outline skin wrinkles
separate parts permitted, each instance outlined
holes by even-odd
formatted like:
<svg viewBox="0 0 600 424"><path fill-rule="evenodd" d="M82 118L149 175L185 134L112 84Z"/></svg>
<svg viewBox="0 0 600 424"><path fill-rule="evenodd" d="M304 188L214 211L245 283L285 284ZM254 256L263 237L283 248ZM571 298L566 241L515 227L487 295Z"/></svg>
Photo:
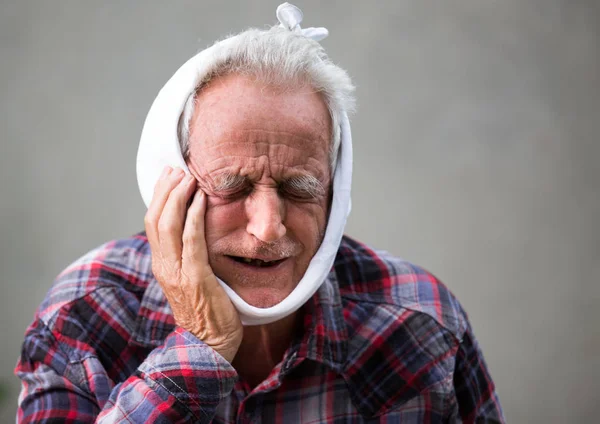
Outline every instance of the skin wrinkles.
<svg viewBox="0 0 600 424"><path fill-rule="evenodd" d="M229 163L235 162L252 158L259 160L262 158L270 161L272 166L278 166L285 165L286 167L295 166L301 167L324 183L329 177L329 171L323 173L320 162L311 157L306 158L302 158L302 154L298 155L303 159L298 163L291 163L287 161L294 158L282 157L286 154L285 150L296 150L301 153L305 150L305 147L295 147L276 141L270 142L263 142L255 140L254 137L248 137L247 141L240 147L244 154L240 155L235 155L231 153L232 149L240 149L236 142L227 142L220 146L207 149L203 154L207 157L213 157L213 160L207 159L204 165L208 170L212 168L217 168ZM237 134L238 137L243 138L243 134ZM250 142L252 147L247 147Z"/></svg>
<svg viewBox="0 0 600 424"><path fill-rule="evenodd" d="M303 200L316 199L324 194L325 190L321 183L313 176L309 174L300 174L288 178L278 183L277 187L280 193L294 195L299 201ZM226 172L220 174L213 178L213 185L211 189L216 196L227 198L229 196L236 195L241 192L245 192L251 189L253 184L251 180L239 174Z"/></svg>
<svg viewBox="0 0 600 424"><path fill-rule="evenodd" d="M195 113L190 122L190 152L187 164L198 185L207 195L207 208L205 218L205 233L210 265L216 275L224 280L249 304L259 307L268 307L280 302L290 293L300 280L323 239L329 207L330 187L329 142L331 131L329 111L320 95L308 88L283 92L256 85L256 82L239 75L220 77L216 85L212 82L201 91L196 101ZM231 256L253 257L265 256L271 259L288 258L271 272L260 272L232 261Z"/></svg>
<svg viewBox="0 0 600 424"><path fill-rule="evenodd" d="M204 163L203 169L196 163L195 159L191 154L189 162L198 170L198 176L202 189L214 193L214 189L218 184L214 179L216 175L226 172L247 177L252 180L258 180L263 173L268 172L272 175L283 175L282 180L302 175L308 175L317 179L324 190L329 184L329 169L323 170L321 162L311 158L303 158L304 147L295 149L302 160L298 163L294 163L294 158L282 151L287 148L288 144L257 142L253 138L239 145L235 142L220 143L226 146L209 148L202 152ZM230 153L234 150L240 150L244 153L239 155ZM266 167L270 169L260 171Z"/></svg>

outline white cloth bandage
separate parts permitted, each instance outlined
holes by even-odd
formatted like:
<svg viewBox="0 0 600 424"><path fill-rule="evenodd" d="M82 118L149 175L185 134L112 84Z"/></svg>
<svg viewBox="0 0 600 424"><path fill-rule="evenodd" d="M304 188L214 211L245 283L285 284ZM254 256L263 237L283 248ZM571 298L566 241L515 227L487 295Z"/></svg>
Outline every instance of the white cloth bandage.
<svg viewBox="0 0 600 424"><path fill-rule="evenodd" d="M211 66L218 51L223 52L230 48L236 37L234 36L217 43L188 60L171 78L160 91L150 109L143 127L137 158L137 176L139 188L146 206L150 205L155 185L162 171L165 166L178 167L189 173L182 154L178 137L178 122L189 95L194 92L197 83ZM258 308L248 304L223 281L219 281L237 309L244 325L260 325L277 321L299 309L317 290L329 273L337 253L351 205L350 195L352 171L352 150L350 126L347 114L343 113L340 122L341 141L336 168L334 172L332 202L326 232L322 243L301 280L293 291L280 303L268 308ZM318 40L327 36L327 30L323 28L309 28L302 30L299 25L302 19L302 12L294 6L286 3L277 8L277 16L282 25L292 31L300 31L303 35Z"/></svg>
<svg viewBox="0 0 600 424"><path fill-rule="evenodd" d="M299 32L304 36L312 39L316 41L320 41L328 36L328 30L322 27L301 29L300 24L303 18L303 12L297 7L287 2L278 6L276 13L277 18L280 22L280 26L294 32Z"/></svg>

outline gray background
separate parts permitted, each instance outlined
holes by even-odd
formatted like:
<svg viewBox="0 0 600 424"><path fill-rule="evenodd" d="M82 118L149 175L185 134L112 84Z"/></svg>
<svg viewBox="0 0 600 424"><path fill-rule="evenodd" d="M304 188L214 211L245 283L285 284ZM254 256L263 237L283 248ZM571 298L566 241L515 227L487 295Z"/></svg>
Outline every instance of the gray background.
<svg viewBox="0 0 600 424"><path fill-rule="evenodd" d="M323 42L332 58L348 70L356 84L360 112L352 119L355 150L354 208L347 229L348 234L422 265L437 275L457 294L469 313L510 422L590 422L598 414L600 359L600 316L598 312L600 269L599 193L600 67L600 2L579 0L407 0L383 2L349 1L297 1L305 13L305 26L327 26L332 35ZM1 404L0 422L12 421L19 381L12 375L24 331L54 277L70 262L106 240L126 236L142 229L145 210L137 189L134 164L142 123L154 96L181 63L215 39L246 27L274 23L277 1L235 2L135 2L25 1L1 3L0 14L0 271L0 326L0 381L9 386L9 397Z"/></svg>

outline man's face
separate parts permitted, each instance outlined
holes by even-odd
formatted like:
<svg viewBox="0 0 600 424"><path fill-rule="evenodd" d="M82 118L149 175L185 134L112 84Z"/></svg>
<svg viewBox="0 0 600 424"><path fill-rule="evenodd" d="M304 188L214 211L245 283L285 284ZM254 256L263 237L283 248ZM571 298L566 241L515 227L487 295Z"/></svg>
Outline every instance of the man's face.
<svg viewBox="0 0 600 424"><path fill-rule="evenodd" d="M194 114L190 123L190 151L188 167L208 197L208 206L205 218L205 232L210 264L215 274L226 282L250 305L265 308L279 303L293 290L304 274L324 235L328 213L330 188L329 155L331 127L329 112L321 96L308 87L295 90L276 90L239 75L229 75L212 81L199 94Z"/></svg>

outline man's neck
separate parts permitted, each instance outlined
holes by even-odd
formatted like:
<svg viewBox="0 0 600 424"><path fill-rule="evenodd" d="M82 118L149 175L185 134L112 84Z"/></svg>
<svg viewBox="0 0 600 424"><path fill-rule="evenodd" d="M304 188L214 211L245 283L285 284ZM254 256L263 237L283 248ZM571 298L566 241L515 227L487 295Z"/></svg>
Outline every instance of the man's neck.
<svg viewBox="0 0 600 424"><path fill-rule="evenodd" d="M283 358L285 352L291 344L294 338L302 329L302 315L299 311L274 323L257 326L244 326L244 333L242 342L232 364L242 379L253 388L266 379L271 371Z"/></svg>

